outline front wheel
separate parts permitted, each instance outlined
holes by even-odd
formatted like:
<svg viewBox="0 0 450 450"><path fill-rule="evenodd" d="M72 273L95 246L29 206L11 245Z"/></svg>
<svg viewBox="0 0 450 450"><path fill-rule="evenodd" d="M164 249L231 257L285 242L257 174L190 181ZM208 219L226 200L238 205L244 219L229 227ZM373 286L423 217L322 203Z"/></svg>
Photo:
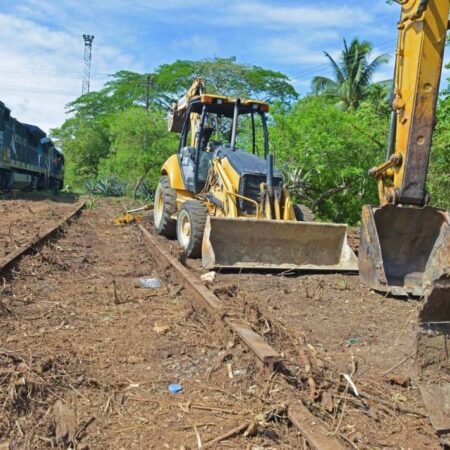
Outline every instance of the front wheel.
<svg viewBox="0 0 450 450"><path fill-rule="evenodd" d="M297 221L311 222L315 222L315 217L312 211L307 207L303 205L293 205L294 209L295 215Z"/></svg>
<svg viewBox="0 0 450 450"><path fill-rule="evenodd" d="M154 227L158 234L171 238L175 237L176 229L176 221L170 217L176 213L176 191L170 187L169 177L163 176L158 184L155 195L154 210Z"/></svg>
<svg viewBox="0 0 450 450"><path fill-rule="evenodd" d="M202 242L208 211L202 202L194 200L185 201L178 214L177 221L177 238L179 243L182 247L186 256L193 258L197 258L201 257Z"/></svg>

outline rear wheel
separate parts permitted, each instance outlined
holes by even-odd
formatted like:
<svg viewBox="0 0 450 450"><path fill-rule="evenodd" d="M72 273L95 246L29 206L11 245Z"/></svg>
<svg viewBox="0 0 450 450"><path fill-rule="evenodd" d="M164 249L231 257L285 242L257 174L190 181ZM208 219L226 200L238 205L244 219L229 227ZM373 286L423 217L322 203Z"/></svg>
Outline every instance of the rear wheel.
<svg viewBox="0 0 450 450"><path fill-rule="evenodd" d="M189 200L184 203L178 214L177 221L177 238L187 257L196 258L202 257L201 256L202 243L206 220L208 213L207 209L202 202L194 200Z"/></svg>
<svg viewBox="0 0 450 450"><path fill-rule="evenodd" d="M163 176L158 184L155 195L154 210L154 227L158 234L171 238L175 237L176 231L176 221L170 217L176 213L176 191L170 187L169 177Z"/></svg>
<svg viewBox="0 0 450 450"><path fill-rule="evenodd" d="M295 215L297 221L311 222L315 222L315 217L312 211L307 207L303 205L293 205L294 209Z"/></svg>

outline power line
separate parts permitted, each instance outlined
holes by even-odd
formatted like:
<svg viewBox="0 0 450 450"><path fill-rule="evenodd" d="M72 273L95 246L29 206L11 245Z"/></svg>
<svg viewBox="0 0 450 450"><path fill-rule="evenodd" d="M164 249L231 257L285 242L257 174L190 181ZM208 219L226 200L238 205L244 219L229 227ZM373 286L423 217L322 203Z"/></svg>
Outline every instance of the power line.
<svg viewBox="0 0 450 450"><path fill-rule="evenodd" d="M83 72L57 69L39 68L34 67L32 68L28 67L24 67L4 66L3 64L0 68L1 71L14 73L15 72L38 73L61 74L71 74L81 76L83 75ZM109 77L114 71L110 72L91 72L91 75Z"/></svg>
<svg viewBox="0 0 450 450"><path fill-rule="evenodd" d="M71 96L78 95L78 93L73 91L67 91L52 89L45 89L29 87L23 88L25 87L6 85L0 85L0 88L5 89L3 90L22 92L28 93L47 94L66 96L70 95Z"/></svg>

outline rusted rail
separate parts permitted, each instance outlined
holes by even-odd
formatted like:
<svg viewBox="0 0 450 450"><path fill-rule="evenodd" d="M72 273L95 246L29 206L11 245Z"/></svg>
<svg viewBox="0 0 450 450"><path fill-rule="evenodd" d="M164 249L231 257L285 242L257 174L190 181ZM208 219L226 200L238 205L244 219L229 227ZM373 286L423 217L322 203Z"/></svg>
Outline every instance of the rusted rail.
<svg viewBox="0 0 450 450"><path fill-rule="evenodd" d="M345 448L334 436L329 436L327 430L319 421L304 405L297 403L298 404L288 406L288 417L291 423L299 430L303 437L307 440L310 447L314 450L345 450Z"/></svg>
<svg viewBox="0 0 450 450"><path fill-rule="evenodd" d="M174 257L168 253L152 234L140 223L139 227L152 247L158 255L157 263L164 268L169 264L175 270L174 277L178 283L182 284L197 302L211 311L217 320L221 321L231 329L255 355L262 364L270 370L273 370L275 366L281 362L281 356L258 334L246 323L230 319L226 314L218 297L203 285L203 283L196 277Z"/></svg>
<svg viewBox="0 0 450 450"><path fill-rule="evenodd" d="M155 252L157 264L165 270L168 266L174 269L171 274L175 282L182 284L184 288L200 306L205 307L210 311L215 319L230 328L254 354L261 363L271 371L282 364L282 356L266 342L263 337L256 333L247 323L228 317L218 297L203 285L204 284L162 246L156 237L149 232L143 225L139 224L141 231ZM324 426L320 424L318 419L303 405L299 403L288 406L288 417L291 422L308 442L309 446L315 450L344 450L345 448L337 438L329 435Z"/></svg>
<svg viewBox="0 0 450 450"><path fill-rule="evenodd" d="M85 200L76 206L74 210L65 215L62 219L55 224L46 229L44 232L33 239L28 243L26 245L15 250L8 255L0 259L0 273L2 273L19 260L23 256L47 239L48 239L58 230L80 213L81 209L85 206Z"/></svg>

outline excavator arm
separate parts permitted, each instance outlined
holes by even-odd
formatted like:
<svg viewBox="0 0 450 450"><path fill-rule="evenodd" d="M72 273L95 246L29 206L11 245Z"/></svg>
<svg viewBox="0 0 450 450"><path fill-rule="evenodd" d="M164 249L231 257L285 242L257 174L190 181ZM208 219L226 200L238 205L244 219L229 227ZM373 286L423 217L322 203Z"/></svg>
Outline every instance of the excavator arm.
<svg viewBox="0 0 450 450"><path fill-rule="evenodd" d="M429 200L426 190L426 182L436 110L447 32L450 0L399 0L402 9L398 29L398 40L395 69L393 109L389 140L387 161L368 172L377 179L381 207L363 206L359 260L361 280L374 289L397 295L413 295L422 296L431 284L449 270L448 254L450 247L447 238L450 220L448 212L427 206Z"/></svg>
<svg viewBox="0 0 450 450"><path fill-rule="evenodd" d="M401 18L398 24L398 39L395 69L393 111L387 162L378 167L373 168L370 172L379 182L380 204L396 204L424 206L429 202L425 189L439 88L443 62L443 56L447 33L450 0L403 0L398 2L402 4Z"/></svg>
<svg viewBox="0 0 450 450"><path fill-rule="evenodd" d="M450 363L447 347L447 337L450 333L450 212L427 206L430 200L426 190L426 183L445 46L447 35L450 0L396 0L402 7L401 18L398 24L398 40L395 69L393 109L390 129L387 161L368 172L377 179L381 207L365 205L362 213L359 258L360 277L370 288L401 296L410 295L423 297L422 309L420 310L415 363L418 384L431 421L443 443L450 445Z"/></svg>
<svg viewBox="0 0 450 450"><path fill-rule="evenodd" d="M190 100L195 97L201 95L205 92L205 82L204 78L197 77L193 82L183 97L177 102L172 104L168 119L168 128L170 132L181 133L185 116ZM191 140L191 146L195 148L196 142L196 131L200 123L200 114L196 113L191 113L190 116Z"/></svg>

